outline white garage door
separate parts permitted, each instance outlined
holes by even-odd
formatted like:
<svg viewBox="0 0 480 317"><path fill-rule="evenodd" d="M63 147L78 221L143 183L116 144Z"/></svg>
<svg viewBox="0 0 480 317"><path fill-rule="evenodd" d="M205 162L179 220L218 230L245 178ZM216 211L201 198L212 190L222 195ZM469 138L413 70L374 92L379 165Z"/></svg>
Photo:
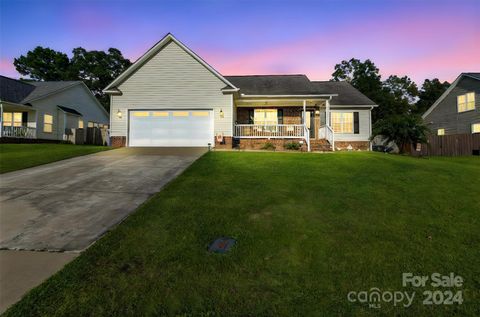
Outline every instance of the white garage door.
<svg viewBox="0 0 480 317"><path fill-rule="evenodd" d="M143 111L129 111L129 146L162 147L207 147L209 143L213 144L214 140L213 123L213 112L209 110L147 110Z"/></svg>

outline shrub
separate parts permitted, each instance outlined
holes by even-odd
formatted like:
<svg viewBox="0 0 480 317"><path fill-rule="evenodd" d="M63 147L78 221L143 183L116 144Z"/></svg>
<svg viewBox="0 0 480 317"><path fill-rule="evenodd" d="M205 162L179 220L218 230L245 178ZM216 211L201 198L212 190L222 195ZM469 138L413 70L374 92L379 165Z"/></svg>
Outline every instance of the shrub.
<svg viewBox="0 0 480 317"><path fill-rule="evenodd" d="M300 143L298 142L289 142L285 143L285 149L290 150L299 150L300 148Z"/></svg>
<svg viewBox="0 0 480 317"><path fill-rule="evenodd" d="M273 143L269 142L266 142L262 147L261 149L266 150L275 150L276 148L276 147Z"/></svg>

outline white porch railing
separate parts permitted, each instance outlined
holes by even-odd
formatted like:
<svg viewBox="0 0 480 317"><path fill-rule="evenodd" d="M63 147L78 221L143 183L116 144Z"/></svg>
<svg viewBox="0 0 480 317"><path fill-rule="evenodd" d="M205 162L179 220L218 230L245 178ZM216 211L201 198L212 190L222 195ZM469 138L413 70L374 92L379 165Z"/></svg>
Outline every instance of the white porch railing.
<svg viewBox="0 0 480 317"><path fill-rule="evenodd" d="M319 138L321 139L325 139L331 144L333 152L334 150L335 152L335 146L334 142L335 142L334 132L332 128L328 125L322 125L319 129Z"/></svg>
<svg viewBox="0 0 480 317"><path fill-rule="evenodd" d="M36 138L36 129L34 128L20 126L22 127L8 126L3 126L2 129L2 136L4 137L8 137L23 138L32 139Z"/></svg>
<svg viewBox="0 0 480 317"><path fill-rule="evenodd" d="M305 134L305 126L302 124L294 124L290 125L284 124L235 124L235 137L244 138L304 138Z"/></svg>
<svg viewBox="0 0 480 317"><path fill-rule="evenodd" d="M307 146L309 152L310 150L310 133L308 128L303 124L235 124L234 129L234 136L238 138L279 138L283 139L287 138L296 139L305 139Z"/></svg>

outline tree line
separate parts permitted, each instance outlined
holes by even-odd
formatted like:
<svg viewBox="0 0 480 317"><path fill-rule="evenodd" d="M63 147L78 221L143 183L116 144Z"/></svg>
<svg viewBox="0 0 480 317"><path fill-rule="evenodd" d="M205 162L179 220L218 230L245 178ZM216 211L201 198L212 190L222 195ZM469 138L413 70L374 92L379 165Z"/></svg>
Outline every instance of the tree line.
<svg viewBox="0 0 480 317"><path fill-rule="evenodd" d="M410 143L424 142L427 129L420 117L440 96L450 86L447 81L442 82L436 78L425 80L420 88L407 76L400 77L396 75L392 75L382 81L379 68L369 59L363 61L353 58L335 65L331 81L347 81L379 106L372 111L373 135L381 134L394 141L402 149ZM14 60L14 66L21 75L28 76L28 80L50 81L77 80L84 81L95 96L105 108L109 112L109 98L102 90L132 64L130 60L124 57L119 49L111 48L106 51L88 51L81 47L73 48L71 59L65 53L39 46Z"/></svg>

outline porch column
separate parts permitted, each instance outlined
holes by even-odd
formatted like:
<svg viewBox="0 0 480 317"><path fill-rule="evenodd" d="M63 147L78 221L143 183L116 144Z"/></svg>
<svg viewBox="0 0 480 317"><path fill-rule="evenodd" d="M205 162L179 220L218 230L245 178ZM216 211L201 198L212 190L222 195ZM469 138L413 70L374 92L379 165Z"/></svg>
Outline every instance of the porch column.
<svg viewBox="0 0 480 317"><path fill-rule="evenodd" d="M306 124L306 100L303 100L303 124Z"/></svg>
<svg viewBox="0 0 480 317"><path fill-rule="evenodd" d="M330 113L330 99L327 99L326 102L326 113L325 111L326 119L326 125L331 126Z"/></svg>

